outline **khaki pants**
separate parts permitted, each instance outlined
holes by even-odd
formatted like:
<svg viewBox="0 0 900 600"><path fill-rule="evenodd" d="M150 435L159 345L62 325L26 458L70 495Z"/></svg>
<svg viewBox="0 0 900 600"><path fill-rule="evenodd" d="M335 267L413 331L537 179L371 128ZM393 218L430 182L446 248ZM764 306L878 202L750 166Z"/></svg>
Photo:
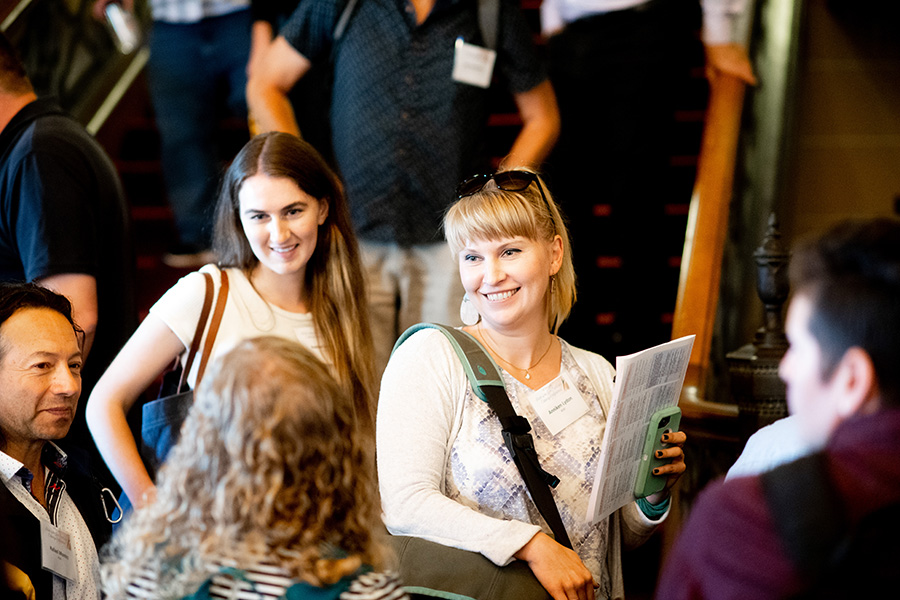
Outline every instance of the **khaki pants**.
<svg viewBox="0 0 900 600"><path fill-rule="evenodd" d="M464 292L459 276L457 260L451 254L446 242L402 248L395 244L377 243L361 241L360 245L367 288L377 373L379 379L388 362L393 345L401 333L411 326L421 322L435 322L450 326L460 326L459 308Z"/></svg>

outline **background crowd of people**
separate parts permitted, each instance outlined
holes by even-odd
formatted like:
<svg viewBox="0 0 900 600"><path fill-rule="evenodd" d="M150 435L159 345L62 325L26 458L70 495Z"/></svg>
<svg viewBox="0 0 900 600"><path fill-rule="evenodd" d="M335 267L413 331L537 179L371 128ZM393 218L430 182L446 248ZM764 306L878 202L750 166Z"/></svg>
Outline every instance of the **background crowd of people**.
<svg viewBox="0 0 900 600"><path fill-rule="evenodd" d="M209 262L180 280L155 303L139 326L134 321L127 210L115 170L96 142L49 100L37 98L11 46L0 37L0 279L0 526L5 583L11 591L40 600L116 598L407 598L390 545L396 536L411 536L480 555L499 568L521 560L546 594L557 600L626 597L621 553L645 542L670 514L672 489L686 469L684 432L666 432L659 454L662 491L629 503L598 523L584 520L616 382L611 360L558 335L575 306L612 292L577 284L578 257L591 235L578 229L578 204L603 193L625 212L643 213L643 195L625 199L622 181L655 161L646 145L665 127L648 101L662 99L645 67L680 73L679 61L699 5L685 0L547 2L544 13L552 68L546 69L516 2L319 0L251 6L247 0L154 2L149 79L163 145L164 178L180 236L171 263ZM791 409L789 456L760 436L746 453L744 471L704 492L667 561L656 594L661 598L778 598L820 589L823 569L844 568L834 589L854 590L862 541L881 549L876 524L900 502L893 441L898 433L895 332L900 325L900 224L878 220L841 226L803 248L792 267L796 291L787 322L791 348L781 366ZM551 494L568 538L555 537L512 458L502 423L475 391L450 341L434 329L417 332L394 349L399 334L420 321L455 325L498 365L512 407L526 421L541 467L558 478ZM181 364L194 395L176 444L162 449L163 468L149 471L129 418L154 382L173 364ZM708 0L702 4L710 70L754 80L744 53L728 30L746 3ZM511 93L523 124L496 173L482 153L491 80ZM811 562L797 530L779 530L779 511L802 497L807 504L830 497L830 545ZM219 179L209 146L217 104L228 104L257 130ZM322 66L332 68L326 126L305 141L294 86ZM821 476L824 492L810 496L768 493L788 467ZM610 130L597 120L643 124L624 134L615 161L585 151ZM562 394L582 407L552 426L542 405ZM208 280L223 309L213 329L203 330ZM866 583L890 574L896 551L867 565ZM206 344L212 366L185 363L191 348ZM608 108L586 110L584 100L616 97ZM628 45L604 48L613 29ZM600 163L616 174L584 177ZM600 179L613 191L586 190ZM548 156L548 182L538 173Z"/></svg>

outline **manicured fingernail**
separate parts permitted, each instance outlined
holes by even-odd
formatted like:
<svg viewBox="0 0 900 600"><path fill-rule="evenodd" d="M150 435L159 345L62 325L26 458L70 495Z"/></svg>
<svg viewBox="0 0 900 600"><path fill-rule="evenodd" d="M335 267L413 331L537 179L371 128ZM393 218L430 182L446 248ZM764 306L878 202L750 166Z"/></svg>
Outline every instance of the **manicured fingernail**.
<svg viewBox="0 0 900 600"><path fill-rule="evenodd" d="M664 442L668 442L670 438L669 434L663 434L662 437L662 441Z"/></svg>
<svg viewBox="0 0 900 600"><path fill-rule="evenodd" d="M654 475L658 475L660 473L660 469L658 468L654 468L652 472Z"/></svg>
<svg viewBox="0 0 900 600"><path fill-rule="evenodd" d="M656 458L661 458L663 457L663 453L662 450L657 450L655 456L656 454Z"/></svg>

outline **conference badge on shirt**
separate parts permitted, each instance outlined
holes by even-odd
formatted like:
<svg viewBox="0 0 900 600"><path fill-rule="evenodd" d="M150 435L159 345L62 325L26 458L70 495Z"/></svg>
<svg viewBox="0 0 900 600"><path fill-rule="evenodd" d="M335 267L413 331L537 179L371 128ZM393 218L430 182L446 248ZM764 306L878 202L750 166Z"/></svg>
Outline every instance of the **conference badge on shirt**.
<svg viewBox="0 0 900 600"><path fill-rule="evenodd" d="M465 42L460 36L455 43L454 63L452 77L454 81L486 89L490 87L496 56L496 51Z"/></svg>
<svg viewBox="0 0 900 600"><path fill-rule="evenodd" d="M588 405L567 373L563 372L560 376L536 392L531 399L532 406L539 417L554 436L588 412Z"/></svg>
<svg viewBox="0 0 900 600"><path fill-rule="evenodd" d="M69 533L62 530L45 520L40 520L41 530L41 540L42 568L51 572L73 583L77 582L77 568L73 551L71 546Z"/></svg>

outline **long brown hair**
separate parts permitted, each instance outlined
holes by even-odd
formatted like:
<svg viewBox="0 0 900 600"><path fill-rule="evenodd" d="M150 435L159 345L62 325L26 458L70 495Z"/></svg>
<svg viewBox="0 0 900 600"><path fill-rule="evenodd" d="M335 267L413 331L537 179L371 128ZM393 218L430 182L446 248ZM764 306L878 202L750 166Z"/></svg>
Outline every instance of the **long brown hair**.
<svg viewBox="0 0 900 600"><path fill-rule="evenodd" d="M319 227L317 245L307 265L304 283L317 333L336 376L357 401L359 410L372 424L375 386L374 355L358 245L341 185L337 177L317 151L308 143L288 133L270 132L255 136L244 146L226 172L216 208L213 247L221 267L237 267L249 272L258 262L243 231L239 213L239 192L245 180L257 174L291 179L307 194L328 205L326 221Z"/></svg>

